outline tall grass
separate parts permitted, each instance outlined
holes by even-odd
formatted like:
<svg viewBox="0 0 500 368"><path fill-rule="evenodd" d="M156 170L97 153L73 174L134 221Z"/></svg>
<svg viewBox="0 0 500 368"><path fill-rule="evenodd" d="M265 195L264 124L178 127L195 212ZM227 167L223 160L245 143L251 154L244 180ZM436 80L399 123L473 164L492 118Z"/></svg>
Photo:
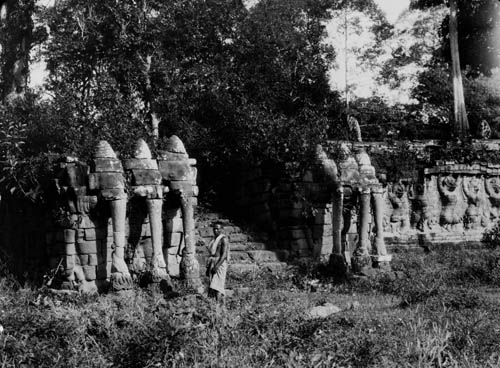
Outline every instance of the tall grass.
<svg viewBox="0 0 500 368"><path fill-rule="evenodd" d="M383 274L375 278L352 278L339 282L312 268L295 268L283 273L264 272L230 279L230 287L242 290L227 298L225 307L202 296L185 294L169 298L156 291L138 288L128 293L88 296L73 294L55 294L46 289L16 287L4 271L0 280L0 324L3 328L0 338L0 367L307 367L494 367L500 365L500 305L498 301L496 250L466 251L438 250L430 254L400 254L394 264L395 273ZM338 305L343 311L323 319L307 319L306 312L313 307L328 302Z"/></svg>

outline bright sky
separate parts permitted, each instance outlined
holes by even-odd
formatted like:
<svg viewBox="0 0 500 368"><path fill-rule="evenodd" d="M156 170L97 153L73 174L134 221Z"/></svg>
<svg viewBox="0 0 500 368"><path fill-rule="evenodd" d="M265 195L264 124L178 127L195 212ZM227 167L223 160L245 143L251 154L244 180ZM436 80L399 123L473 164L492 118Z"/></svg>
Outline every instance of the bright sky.
<svg viewBox="0 0 500 368"><path fill-rule="evenodd" d="M374 0L379 6L386 14L388 20L392 23L396 21L398 17L404 10L408 9L411 0Z"/></svg>

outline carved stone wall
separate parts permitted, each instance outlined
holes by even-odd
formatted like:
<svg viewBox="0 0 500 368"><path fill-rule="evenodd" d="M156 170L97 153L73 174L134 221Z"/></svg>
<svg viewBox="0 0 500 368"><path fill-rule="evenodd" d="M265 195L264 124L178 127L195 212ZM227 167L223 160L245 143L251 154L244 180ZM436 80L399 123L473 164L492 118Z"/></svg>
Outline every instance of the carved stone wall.
<svg viewBox="0 0 500 368"><path fill-rule="evenodd" d="M374 167L363 163L363 155L356 154L357 149L361 153L367 144L355 144L349 146L353 151L342 161L337 163L339 181L342 187L343 224L342 229L342 250L348 259L355 251L361 241L360 234L368 231L367 251L371 254L376 253L377 236L376 223L380 217L384 245L391 249L454 243L480 244L486 229L490 228L500 220L500 165L486 163L469 165L439 162L434 167L412 167L404 178L395 182L375 181L369 187L370 199L363 197L363 178L374 174L378 179L385 175L369 171ZM331 186L334 180L322 174L315 163L309 163L309 167L299 175L278 177L277 172L256 167L246 171L238 185L240 189L236 201L241 213L261 227L266 227L275 237L278 247L289 250L292 257L303 258L327 259L334 250L335 228L335 204L338 199L332 198L335 188ZM365 212L363 222L360 213L362 202L370 200L370 210ZM498 149L498 142L489 142L487 148ZM428 146L423 143L414 147L424 152ZM383 151L391 148L385 145L377 148ZM428 144L435 147L435 141ZM377 207L381 214L377 215Z"/></svg>
<svg viewBox="0 0 500 368"><path fill-rule="evenodd" d="M160 154L158 160L152 159L149 149L143 140L138 141L135 157L120 161L106 142L100 142L96 148L92 161L86 164L73 157L61 158L54 169L54 180L44 191L45 204L39 205L31 204L11 198L2 198L2 246L18 264L17 273L45 272L53 287L82 290L88 292L99 290L129 288L134 280L152 282L170 281L169 276L180 276L190 280L191 286L197 286L198 273L197 264L182 274L181 265L186 255L194 257L194 249L188 250L188 236L194 237L194 223L192 207L196 205L197 193L195 160L189 158L180 140L173 135L168 149Z"/></svg>
<svg viewBox="0 0 500 368"><path fill-rule="evenodd" d="M408 203L408 218L410 226L404 230L392 227L390 223L384 228L386 241L390 244L397 245L422 245L428 243L445 243L480 242L483 236L484 231L498 222L498 209L500 194L500 165L484 164L465 165L459 164L443 164L430 168L425 168L422 182L406 183L398 183L403 193L401 199ZM390 205L391 183L386 186L387 214L392 210Z"/></svg>

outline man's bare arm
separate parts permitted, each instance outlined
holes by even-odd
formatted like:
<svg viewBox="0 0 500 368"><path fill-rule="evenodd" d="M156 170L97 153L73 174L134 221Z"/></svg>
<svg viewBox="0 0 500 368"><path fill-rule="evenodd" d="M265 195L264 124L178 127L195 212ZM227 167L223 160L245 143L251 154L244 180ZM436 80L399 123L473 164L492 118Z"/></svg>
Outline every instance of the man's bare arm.
<svg viewBox="0 0 500 368"><path fill-rule="evenodd" d="M221 248L220 256L217 261L214 267L214 272L216 272L219 266L227 259L229 250L229 244L225 236L221 240L219 245Z"/></svg>

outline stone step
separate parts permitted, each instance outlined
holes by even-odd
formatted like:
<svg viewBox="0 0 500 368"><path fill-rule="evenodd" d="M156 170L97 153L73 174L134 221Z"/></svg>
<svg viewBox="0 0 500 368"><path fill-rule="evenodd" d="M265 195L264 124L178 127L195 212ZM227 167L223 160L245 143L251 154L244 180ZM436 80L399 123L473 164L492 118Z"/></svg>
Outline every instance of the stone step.
<svg viewBox="0 0 500 368"><path fill-rule="evenodd" d="M289 256L289 252L285 250L232 250L230 256L230 264L246 264L251 263L262 264L278 262L285 262ZM208 258L208 253L197 253L197 258L200 263L201 264L205 265Z"/></svg>
<svg viewBox="0 0 500 368"><path fill-rule="evenodd" d="M257 250L264 250L267 248L266 244L259 242L248 242L244 243L231 243L230 246L232 251L238 251Z"/></svg>
<svg viewBox="0 0 500 368"><path fill-rule="evenodd" d="M279 262L283 262L287 260L289 256L289 252L286 250L254 250L245 252L250 256L251 260L259 264L264 263Z"/></svg>

